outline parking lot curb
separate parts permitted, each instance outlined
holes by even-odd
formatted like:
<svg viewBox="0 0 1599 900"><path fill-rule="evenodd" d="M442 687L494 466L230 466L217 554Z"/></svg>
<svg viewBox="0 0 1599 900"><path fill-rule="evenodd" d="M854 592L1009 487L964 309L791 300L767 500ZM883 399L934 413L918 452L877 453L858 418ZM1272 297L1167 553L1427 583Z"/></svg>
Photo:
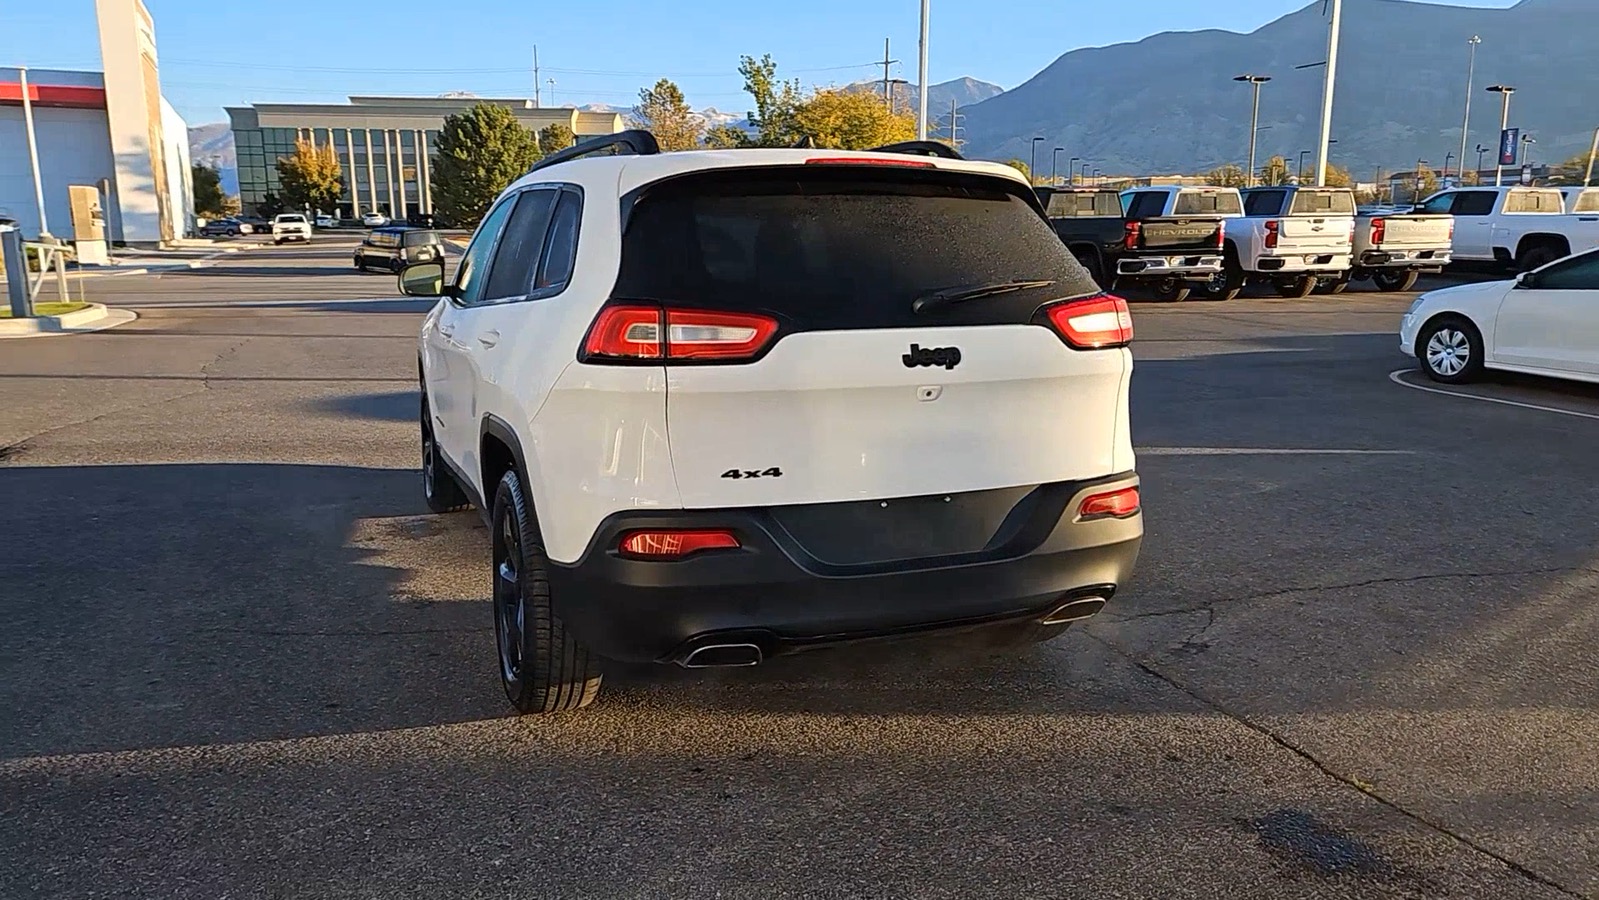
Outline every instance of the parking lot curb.
<svg viewBox="0 0 1599 900"><path fill-rule="evenodd" d="M94 332L126 323L137 318L136 314L128 310L109 308L101 304L90 303L86 308L56 316L41 316L22 319L0 318L0 339Z"/></svg>

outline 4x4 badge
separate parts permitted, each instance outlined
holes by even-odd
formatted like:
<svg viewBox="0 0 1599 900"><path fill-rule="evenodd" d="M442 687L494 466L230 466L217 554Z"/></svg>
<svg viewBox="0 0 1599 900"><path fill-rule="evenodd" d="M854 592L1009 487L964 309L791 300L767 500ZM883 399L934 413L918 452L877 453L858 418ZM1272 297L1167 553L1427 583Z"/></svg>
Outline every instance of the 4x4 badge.
<svg viewBox="0 0 1599 900"><path fill-rule="evenodd" d="M912 343L909 348L909 352L902 356L902 362L906 367L911 368L922 366L941 366L949 370L957 366L961 360L961 351L955 347L931 348L921 348L919 344Z"/></svg>

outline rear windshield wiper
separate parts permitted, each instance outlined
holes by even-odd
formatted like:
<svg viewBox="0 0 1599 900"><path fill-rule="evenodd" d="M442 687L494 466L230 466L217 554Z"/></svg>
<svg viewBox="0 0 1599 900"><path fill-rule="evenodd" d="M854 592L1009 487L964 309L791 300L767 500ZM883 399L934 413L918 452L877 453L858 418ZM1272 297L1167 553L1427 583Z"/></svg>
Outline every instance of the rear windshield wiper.
<svg viewBox="0 0 1599 900"><path fill-rule="evenodd" d="M925 313L966 301L1022 290L1048 287L1056 283L1052 280L1026 280L1005 282L975 286L960 286L932 291L919 296L913 301L912 310L917 313Z"/></svg>

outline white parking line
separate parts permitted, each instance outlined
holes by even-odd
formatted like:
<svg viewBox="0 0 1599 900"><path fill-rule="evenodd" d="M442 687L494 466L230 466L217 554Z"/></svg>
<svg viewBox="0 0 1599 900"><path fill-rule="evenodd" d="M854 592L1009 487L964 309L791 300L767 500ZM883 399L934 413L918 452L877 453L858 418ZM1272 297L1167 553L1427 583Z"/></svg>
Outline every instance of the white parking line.
<svg viewBox="0 0 1599 900"><path fill-rule="evenodd" d="M1188 447L1142 447L1134 449L1138 455L1167 456L1221 456L1244 455L1414 455L1416 451L1399 450L1340 449L1324 448L1302 449L1268 448Z"/></svg>
<svg viewBox="0 0 1599 900"><path fill-rule="evenodd" d="M1402 379L1401 375L1414 372L1414 369L1400 369L1390 373L1388 378L1394 383L1411 389L1464 399L1468 399L1593 420L1599 420L1599 414L1582 412L1511 400L1457 392L1435 387L1413 384Z"/></svg>

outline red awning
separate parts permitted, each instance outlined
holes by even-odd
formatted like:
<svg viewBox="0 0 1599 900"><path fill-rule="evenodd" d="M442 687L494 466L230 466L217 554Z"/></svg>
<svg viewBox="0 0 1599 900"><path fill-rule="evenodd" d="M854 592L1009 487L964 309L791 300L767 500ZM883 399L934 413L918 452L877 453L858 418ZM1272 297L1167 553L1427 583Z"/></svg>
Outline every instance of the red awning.
<svg viewBox="0 0 1599 900"><path fill-rule="evenodd" d="M106 96L104 88L96 87L29 83L29 98L33 105L44 107L102 109L106 107ZM22 101L21 83L17 82L0 82L0 105L18 106Z"/></svg>

